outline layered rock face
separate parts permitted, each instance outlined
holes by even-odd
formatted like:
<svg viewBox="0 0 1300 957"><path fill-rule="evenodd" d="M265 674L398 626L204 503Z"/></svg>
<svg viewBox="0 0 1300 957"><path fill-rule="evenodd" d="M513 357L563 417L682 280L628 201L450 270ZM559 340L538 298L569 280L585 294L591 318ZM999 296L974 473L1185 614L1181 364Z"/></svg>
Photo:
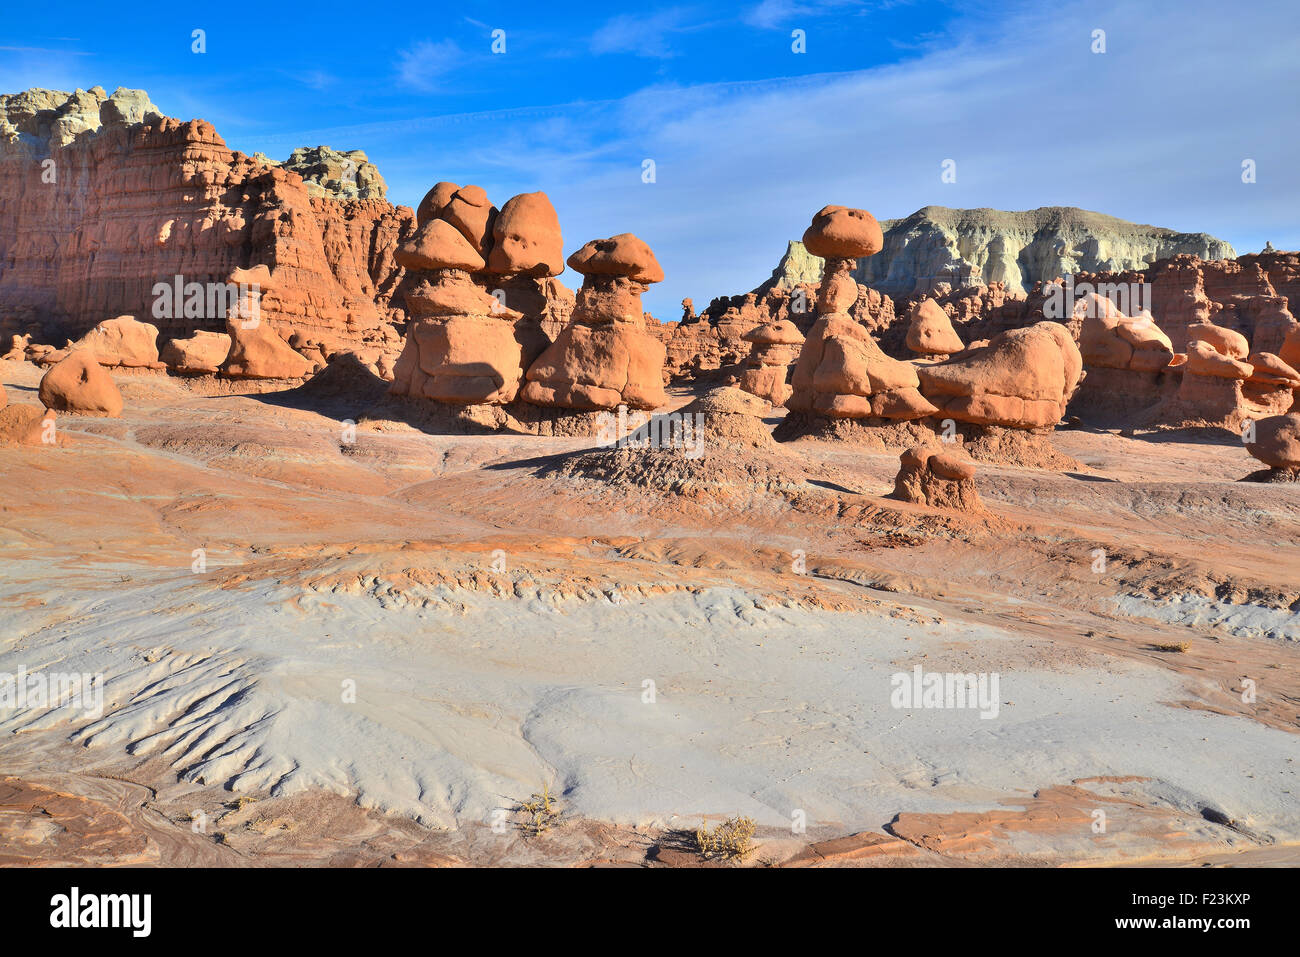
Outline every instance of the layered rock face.
<svg viewBox="0 0 1300 957"><path fill-rule="evenodd" d="M647 331L640 297L649 284L663 280L663 271L650 248L633 234L625 234L588 243L568 258L568 265L584 276L570 323L529 368L521 399L535 405L590 411L616 408L622 404L637 410L653 410L668 401L663 388L664 345Z"/></svg>
<svg viewBox="0 0 1300 957"><path fill-rule="evenodd" d="M119 90L110 97L99 88L77 92L34 91L0 98L0 308L0 333L34 332L45 341L77 338L110 315L129 314L158 326L161 340L224 328L225 306L210 291L235 269L263 263L274 268L282 287L263 302L263 318L275 329L304 332L322 342L363 352L396 351L397 337L388 323L388 301L402 276L393 255L399 242L415 228L411 211L376 198L341 201L310 189L300 174L230 151L210 123L199 120L183 122L160 115L141 91Z"/></svg>
<svg viewBox="0 0 1300 957"><path fill-rule="evenodd" d="M884 239L881 253L857 263L853 274L860 282L896 298L999 283L1011 294L1024 295L1034 284L1072 273L1142 269L1161 259L1185 253L1205 259L1227 259L1236 255L1230 245L1203 233L1180 233L1167 229L1137 224L1072 207L1046 207L1021 213L986 209L960 210L928 205L905 219L883 221ZM774 276L787 288L821 278L816 253L791 243Z"/></svg>

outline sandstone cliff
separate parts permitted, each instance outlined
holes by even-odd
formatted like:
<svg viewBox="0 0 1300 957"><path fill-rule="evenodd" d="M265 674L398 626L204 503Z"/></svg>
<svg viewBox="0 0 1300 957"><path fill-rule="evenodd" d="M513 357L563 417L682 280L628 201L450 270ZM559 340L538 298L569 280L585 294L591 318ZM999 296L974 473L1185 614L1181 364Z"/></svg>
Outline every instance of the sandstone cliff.
<svg viewBox="0 0 1300 957"><path fill-rule="evenodd" d="M961 210L930 205L903 219L882 221L886 236L882 252L859 262L854 274L857 281L896 298L1001 282L1008 293L1022 296L1038 282L1073 273L1144 269L1159 260L1185 253L1208 260L1230 259L1236 254L1229 244L1203 233L1179 233L1169 229L1136 224L1110 216L1069 207L1046 207L1031 211L1013 212L985 209ZM788 287L820 280L821 260L807 252L799 242L791 242L771 279L759 289L778 284Z"/></svg>
<svg viewBox="0 0 1300 957"><path fill-rule="evenodd" d="M264 264L275 272L280 289L263 299L263 316L285 339L293 331L325 344L373 353L396 350L401 341L391 324L389 301L403 273L392 257L397 244L414 230L414 212L382 200L382 183L355 154L298 150L284 168L229 150L212 125L202 120L181 121L161 115L142 91L120 90L109 96L99 88L71 93L38 89L0 98L0 333L33 332L47 343L80 336L107 317L128 313L159 326L161 340L224 327L224 309L174 310L158 316L153 288L159 283L221 284L234 269ZM373 198L339 199L331 164L340 155L357 165L350 189ZM293 165L322 180L309 185Z"/></svg>

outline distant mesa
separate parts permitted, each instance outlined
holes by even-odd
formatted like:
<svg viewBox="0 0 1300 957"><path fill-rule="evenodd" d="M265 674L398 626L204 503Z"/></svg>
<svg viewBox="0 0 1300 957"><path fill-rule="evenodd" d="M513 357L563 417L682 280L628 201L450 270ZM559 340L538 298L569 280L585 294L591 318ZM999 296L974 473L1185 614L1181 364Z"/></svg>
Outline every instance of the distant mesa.
<svg viewBox="0 0 1300 957"><path fill-rule="evenodd" d="M1048 207L1020 212L927 206L902 219L881 221L884 232L881 250L867 258L860 258L852 272L854 279L889 296L902 297L1001 283L1008 294L1023 295L1037 283L1074 273L1142 269L1159 260L1186 253L1205 259L1230 259L1236 255L1231 245L1204 233L1183 233L1164 228L1132 223L1115 217L1071 207ZM803 242L792 241L770 279L758 291L777 284L789 288L821 279L822 256Z"/></svg>

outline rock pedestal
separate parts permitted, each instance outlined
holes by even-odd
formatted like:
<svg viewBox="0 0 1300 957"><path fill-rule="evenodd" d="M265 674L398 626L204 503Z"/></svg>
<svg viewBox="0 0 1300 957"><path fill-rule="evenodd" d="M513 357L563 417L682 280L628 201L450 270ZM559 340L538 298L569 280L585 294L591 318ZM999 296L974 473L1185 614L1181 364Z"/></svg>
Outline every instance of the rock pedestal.
<svg viewBox="0 0 1300 957"><path fill-rule="evenodd" d="M649 247L632 234L624 234L588 243L568 258L568 265L585 277L577 296L572 320L529 368L520 398L535 405L591 411L614 409L621 405L640 410L653 410L668 401L663 388L664 344L647 332L640 297L650 283L662 281L663 272Z"/></svg>
<svg viewBox="0 0 1300 957"><path fill-rule="evenodd" d="M793 391L787 380L790 366L798 357L804 338L794 323L788 320L779 320L758 326L743 335L741 339L751 343L751 352L738 383L739 388L766 401L773 407L782 406Z"/></svg>

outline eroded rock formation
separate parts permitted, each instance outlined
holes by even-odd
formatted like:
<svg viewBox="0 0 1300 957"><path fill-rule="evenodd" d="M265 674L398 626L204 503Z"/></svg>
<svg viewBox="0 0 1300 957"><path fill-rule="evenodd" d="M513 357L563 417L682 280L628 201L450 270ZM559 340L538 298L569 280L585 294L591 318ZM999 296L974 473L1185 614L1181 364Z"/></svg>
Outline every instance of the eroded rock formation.
<svg viewBox="0 0 1300 957"><path fill-rule="evenodd" d="M663 280L663 272L650 248L634 235L626 233L611 238L591 241L569 257L568 265L584 276L571 321L528 370L521 399L535 405L584 410L613 409L626 404L630 409L653 410L667 402L663 387L664 345L647 331L640 297L649 284Z"/></svg>
<svg viewBox="0 0 1300 957"><path fill-rule="evenodd" d="M373 357L386 350L395 353L399 340L388 321L388 301L401 277L393 256L397 244L415 228L411 211L378 198L343 200L309 186L299 173L230 151L210 123L163 117L142 91L119 90L111 96L96 88L71 94L36 89L0 100L0 333L33 332L42 343L76 339L109 316L128 314L157 326L162 340L224 328L224 308L207 306L205 292L238 268L265 263L281 278L281 288L263 303L264 320L275 330L306 332L316 339ZM200 290L184 302L165 301L155 288L176 286Z"/></svg>
<svg viewBox="0 0 1300 957"><path fill-rule="evenodd" d="M392 393L459 405L505 405L517 398L525 372L550 342L540 325L547 298L539 282L563 271L559 221L544 193L516 195L499 211L480 187L438 182L419 206L420 228L398 251L398 260L410 273L406 301L410 315L404 349L395 367ZM490 293L486 285L499 286Z"/></svg>
<svg viewBox="0 0 1300 957"><path fill-rule="evenodd" d="M791 365L797 358L805 338L790 320L780 320L755 327L741 337L751 344L751 352L738 384L739 388L765 400L773 407L782 406L793 390L787 381Z"/></svg>
<svg viewBox="0 0 1300 957"><path fill-rule="evenodd" d="M41 379L38 392L41 401L47 409L87 415L119 417L123 407L122 396L111 376L97 360L94 354L87 350L79 350L70 354L51 367Z"/></svg>
<svg viewBox="0 0 1300 957"><path fill-rule="evenodd" d="M974 482L977 466L959 447L942 447L936 444L922 444L907 449L900 455L900 470L896 476L893 497L902 501L977 514L984 510Z"/></svg>
<svg viewBox="0 0 1300 957"><path fill-rule="evenodd" d="M983 346L974 345L949 361L918 368L922 390L927 399L939 407L939 415L974 424L999 426L1016 429L1040 429L1053 427L1061 419L1082 375L1082 361L1078 347L1061 323L1043 322L1000 334Z"/></svg>
<svg viewBox="0 0 1300 957"><path fill-rule="evenodd" d="M1202 233L1179 233L1172 230L1136 224L1105 215L1070 207L1047 207L1020 213L987 209L962 210L929 205L903 219L883 221L884 235L880 254L857 263L852 273L860 282L896 298L999 283L1011 294L1023 295L1037 283L1068 274L1144 268L1156 261L1184 253L1207 259L1228 259L1235 255L1230 245ZM786 287L820 280L821 268L816 251L791 243L776 272Z"/></svg>
<svg viewBox="0 0 1300 957"><path fill-rule="evenodd" d="M790 410L833 418L861 419L871 417L897 420L916 419L937 411L920 393L917 371L911 364L891 358L882 351L866 328L845 312L858 299L858 286L851 274L854 261L880 250L881 229L869 212L830 205L819 212L804 235L804 247L826 259L826 266L817 295L817 318L809 332L792 375L792 393L785 403Z"/></svg>

